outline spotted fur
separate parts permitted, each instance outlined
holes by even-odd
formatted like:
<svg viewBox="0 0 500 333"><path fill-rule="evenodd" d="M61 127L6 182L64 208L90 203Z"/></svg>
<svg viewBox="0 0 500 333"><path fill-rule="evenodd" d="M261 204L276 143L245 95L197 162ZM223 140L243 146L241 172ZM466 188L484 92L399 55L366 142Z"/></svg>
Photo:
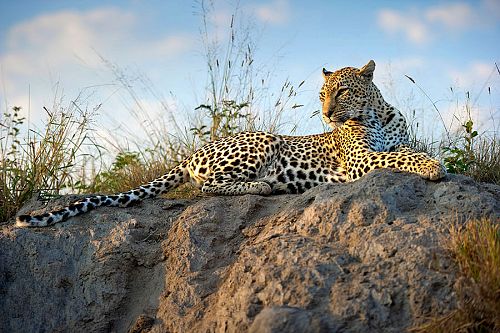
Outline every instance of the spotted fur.
<svg viewBox="0 0 500 333"><path fill-rule="evenodd" d="M339 98L343 80L347 77L352 84L352 77L343 73L363 74L363 70L345 68L333 73L325 74L325 85L322 90L323 112L335 127L330 133L307 136L284 136L261 132L245 132L210 143L201 148L166 174L155 180L132 190L114 195L100 195L90 196L61 209L35 216L23 215L17 217L17 227L38 227L47 226L86 212L100 206L113 206L126 207L147 198L159 195L186 182L193 182L204 192L222 195L301 193L320 184L353 181L374 169L389 168L415 173L426 179L435 180L443 177L446 173L439 161L430 158L426 155L408 150L388 151L405 141L397 136L399 141L385 131L397 116L391 117L368 103L361 102L357 104L351 99L354 107L350 108ZM351 84L346 92L359 94L369 100L372 93L363 92L363 88L372 89L367 78L366 85L355 86ZM401 128L404 124L404 117L402 122L398 120L390 128ZM336 74L344 78L335 79Z"/></svg>

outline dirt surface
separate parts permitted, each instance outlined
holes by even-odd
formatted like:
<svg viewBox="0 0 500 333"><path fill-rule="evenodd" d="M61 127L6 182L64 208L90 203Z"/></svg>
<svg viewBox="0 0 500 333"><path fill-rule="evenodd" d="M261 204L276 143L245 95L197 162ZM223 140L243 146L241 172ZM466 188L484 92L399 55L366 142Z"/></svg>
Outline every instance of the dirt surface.
<svg viewBox="0 0 500 333"><path fill-rule="evenodd" d="M443 247L451 224L463 224L467 219L488 216L498 221L500 217L500 186L476 183L469 178L451 175L439 182L430 182L413 175L382 170L371 173L355 183L320 186L301 195L218 197L207 197L189 200L152 199L130 208L102 208L50 228L18 229L11 224L0 229L0 332L361 332L400 332L432 315L444 313L455 306L454 285L456 270ZM50 203L51 208L75 200L73 195ZM43 208L35 202L23 208L23 212Z"/></svg>

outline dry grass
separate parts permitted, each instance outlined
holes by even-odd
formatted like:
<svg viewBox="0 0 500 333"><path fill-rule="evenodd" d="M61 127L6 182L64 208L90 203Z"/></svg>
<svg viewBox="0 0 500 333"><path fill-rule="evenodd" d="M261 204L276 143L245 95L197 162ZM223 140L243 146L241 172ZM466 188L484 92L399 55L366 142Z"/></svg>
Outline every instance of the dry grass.
<svg viewBox="0 0 500 333"><path fill-rule="evenodd" d="M208 82L202 93L202 104L190 110L184 110L184 119L170 109L167 102L147 78L136 73L131 75L119 66L101 57L104 64L113 75L118 86L125 94L129 114L140 127L138 132L146 134L139 138L136 132L118 129L109 134L107 144L115 149L118 153L113 164L103 171L93 173L90 183L80 188L87 193L114 193L132 189L165 173L201 146L211 141L247 130L264 130L270 132L276 132L282 129L284 114L302 107L295 100L304 81L295 86L287 78L280 88L272 89L270 81L274 74L268 65L258 65L254 58L255 45L251 21L246 22L237 6L226 28L227 38L214 38L214 32L221 30L210 18L215 12L214 3L200 0L201 37L203 52L207 67ZM159 110L152 110L141 101L154 99L158 101ZM153 113L160 116L150 118Z"/></svg>
<svg viewBox="0 0 500 333"><path fill-rule="evenodd" d="M109 170L100 173L93 177L91 183L85 187L84 192L89 193L99 193L108 194L122 192L135 188L148 182L168 172L176 163L166 164L155 159L150 158L142 159L139 153L134 153L126 152L118 155L115 161ZM179 198L191 198L199 194L198 190L190 184L184 184L177 188L171 190L165 196L170 199Z"/></svg>
<svg viewBox="0 0 500 333"><path fill-rule="evenodd" d="M448 172L466 175L477 181L482 182L492 183L500 185L500 140L496 137L478 136L474 138L470 146L466 148L463 144L464 136L458 136L452 139L452 141L444 140L439 143L420 138L417 138L414 133L410 135L410 147L415 150L420 152L424 152L432 156L444 156Z"/></svg>
<svg viewBox="0 0 500 333"><path fill-rule="evenodd" d="M168 199L191 199L200 196L210 196L211 194L202 193L199 189L192 184L190 183L185 183L174 189L173 189L163 196Z"/></svg>
<svg viewBox="0 0 500 333"><path fill-rule="evenodd" d="M412 329L413 332L433 332L437 333L466 332L500 332L500 221L485 219L468 221L464 226L453 227L450 231L449 249L459 269L459 277L455 285L455 290L458 300L458 305L457 309L444 316L431 319L429 323Z"/></svg>
<svg viewBox="0 0 500 333"><path fill-rule="evenodd" d="M498 138L488 138L484 137L478 139L472 152L473 154L473 159L469 169L464 174L471 177L477 181L493 183L499 185L500 185L500 142Z"/></svg>
<svg viewBox="0 0 500 333"><path fill-rule="evenodd" d="M43 197L48 197L59 194L60 189L77 187L80 180L80 174L77 170L81 166L83 145L92 144L90 136L89 113L81 111L76 100L70 106L64 109L57 103L51 110L45 109L47 115L46 126L41 132L24 126L24 118L20 116L21 107L14 107L11 112L6 112L0 124L0 221L6 221L16 213L25 202L38 193ZM23 132L28 133L20 137Z"/></svg>
<svg viewBox="0 0 500 333"><path fill-rule="evenodd" d="M455 111L450 122L445 122L443 115L436 103L424 89L412 77L405 75L432 106L438 120L436 126L442 130L443 138L436 140L430 140L425 137L421 137L421 130L415 116L415 109L411 98L407 103L406 109L412 110L409 121L410 145L414 150L425 152L432 156L437 156L443 160L448 172L467 175L478 181L500 184L500 141L498 137L498 125L494 117L499 111L493 107L489 110L491 117L490 125L494 127L492 131L493 135L484 132L480 133L477 123L473 116L479 112L476 102L484 91L480 91L475 98L471 98L471 93L467 91L448 100ZM500 70L496 62L492 70L500 76ZM490 95L493 90L489 87L483 90ZM484 83L484 88L492 82L488 81ZM455 94L454 89L450 88L451 92ZM391 89L395 89L390 85Z"/></svg>
<svg viewBox="0 0 500 333"><path fill-rule="evenodd" d="M101 193L106 194L122 192L135 188L152 180L160 175L164 174L169 170L167 165L156 160L144 162L140 159L139 153L126 152L118 154L111 167L107 170L99 173L92 177L91 183L85 186L84 192L91 193Z"/></svg>

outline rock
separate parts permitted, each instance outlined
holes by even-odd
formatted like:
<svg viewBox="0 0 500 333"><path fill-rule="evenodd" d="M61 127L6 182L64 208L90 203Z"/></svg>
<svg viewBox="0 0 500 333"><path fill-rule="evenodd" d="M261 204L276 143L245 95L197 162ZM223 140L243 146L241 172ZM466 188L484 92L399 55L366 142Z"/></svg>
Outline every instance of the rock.
<svg viewBox="0 0 500 333"><path fill-rule="evenodd" d="M149 317L144 315L140 315L137 319L133 326L129 329L128 333L146 333L150 331L153 326L155 321L154 318Z"/></svg>
<svg viewBox="0 0 500 333"><path fill-rule="evenodd" d="M498 222L500 215L500 186L476 183L467 177L452 175L439 182L426 181L414 175L381 170L370 173L355 183L323 185L301 195L218 197L201 198L169 204L165 198L148 200L132 208L102 208L53 227L36 229L17 229L11 225L0 228L0 332L82 331L103 332L328 332L400 332L413 325L425 322L429 316L445 313L457 305L453 289L457 269L443 248L450 226L487 215ZM32 204L22 210L40 209ZM66 198L51 204L61 204Z"/></svg>
<svg viewBox="0 0 500 333"><path fill-rule="evenodd" d="M255 318L249 329L249 333L293 333L316 332L327 332L325 328L320 326L320 325L310 312L302 309L289 307L273 307L269 308L264 308Z"/></svg>

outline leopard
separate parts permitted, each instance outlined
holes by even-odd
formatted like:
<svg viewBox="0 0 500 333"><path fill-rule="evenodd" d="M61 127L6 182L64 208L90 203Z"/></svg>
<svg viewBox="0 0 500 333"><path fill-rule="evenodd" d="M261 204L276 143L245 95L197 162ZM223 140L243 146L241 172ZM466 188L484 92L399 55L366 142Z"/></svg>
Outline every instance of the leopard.
<svg viewBox="0 0 500 333"><path fill-rule="evenodd" d="M374 61L359 69L347 67L334 72L323 71L325 83L319 96L323 106L323 115L333 126L332 130L325 133L301 136L282 135L265 132L243 132L216 140L203 146L162 176L128 191L110 195L91 195L59 209L36 215L21 215L16 218L16 226L21 227L46 227L102 206L128 207L145 199L155 197L190 181L204 193L216 195L265 195L289 193L302 193L321 184L351 182L376 169L391 169L416 174L425 179L434 181L445 177L446 171L441 163L425 154L406 149L396 150L397 146L407 143L403 131L405 123L396 110L385 105L372 84Z"/></svg>

